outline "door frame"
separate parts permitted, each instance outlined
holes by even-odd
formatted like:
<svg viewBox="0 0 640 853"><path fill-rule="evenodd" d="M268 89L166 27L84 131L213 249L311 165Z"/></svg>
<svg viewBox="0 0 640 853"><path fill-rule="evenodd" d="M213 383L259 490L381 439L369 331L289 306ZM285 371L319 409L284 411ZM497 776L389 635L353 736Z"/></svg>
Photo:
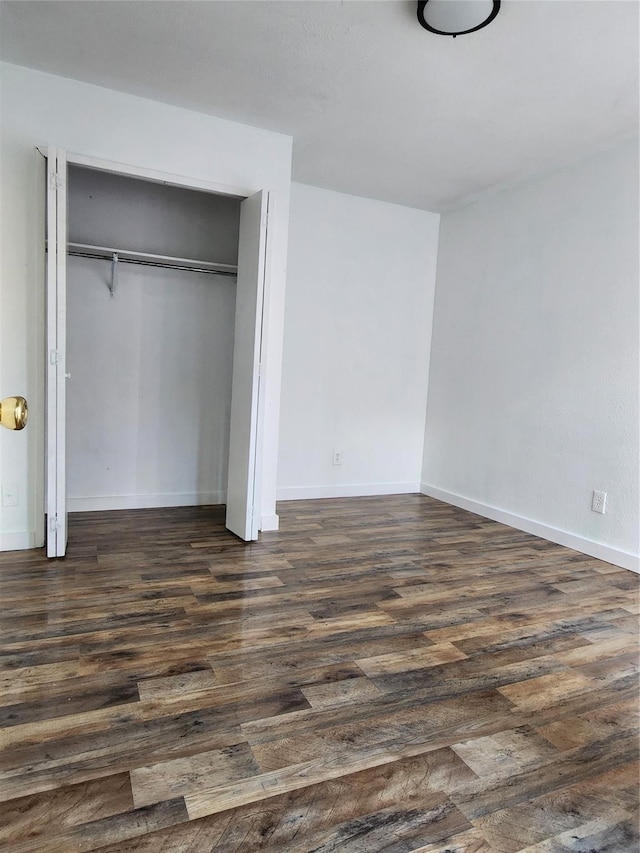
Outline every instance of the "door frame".
<svg viewBox="0 0 640 853"><path fill-rule="evenodd" d="M67 201L66 179L67 167L64 149L50 148L46 160L46 228L47 234L45 335L46 373L45 428L45 540L47 557L65 556L67 541L66 480L66 364L65 358L66 320Z"/></svg>
<svg viewBox="0 0 640 853"><path fill-rule="evenodd" d="M49 164L50 156L57 156L57 150L62 151L66 174L69 166L78 166L127 177L219 195L242 199L246 199L262 191L269 199L269 205L273 206L274 192L267 187L255 188L239 187L187 176L164 172L159 170L97 158L47 146L38 146L38 150ZM257 380L257 395L256 426L253 481L250 494L256 519L255 536L260 528L261 508L257 503L260 499L260 476L263 461L265 421L265 396L263 387L266 364L264 360L266 352L265 343L266 331L264 322L266 301L268 297L270 265L269 260L270 252L267 252L264 273L264 284L259 302L256 306L256 320L260 328L258 355L260 362ZM47 512L50 492L48 480L51 463L45 445L45 516ZM45 322L44 335L46 352L51 335L50 322ZM56 464L59 468L61 441L56 441ZM45 417L49 416L49 391L45 392ZM65 179L64 184L64 211L66 217L67 183ZM45 524L45 545L49 551L48 542L49 530ZM66 471L66 454L63 453L63 476ZM61 425L57 417L57 428ZM65 412L62 412L64 426ZM52 557L60 554L47 554Z"/></svg>

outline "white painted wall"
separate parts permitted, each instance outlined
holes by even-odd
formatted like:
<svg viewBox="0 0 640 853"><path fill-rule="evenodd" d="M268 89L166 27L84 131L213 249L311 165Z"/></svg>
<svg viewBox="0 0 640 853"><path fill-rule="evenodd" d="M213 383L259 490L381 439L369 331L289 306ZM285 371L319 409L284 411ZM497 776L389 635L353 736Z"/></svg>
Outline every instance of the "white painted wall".
<svg viewBox="0 0 640 853"><path fill-rule="evenodd" d="M265 438L262 501L263 527L276 525L275 500L282 342L292 138L187 110L7 64L2 64L0 143L0 305L0 387L2 395L22 392L30 401L30 425L20 434L3 431L0 435L1 481L18 485L19 507L3 509L0 521L0 549L23 548L43 543L44 307L43 283L44 275L44 163L35 146L53 144L79 154L254 191L264 188L274 191L276 202L270 229L273 245L271 284L266 303Z"/></svg>
<svg viewBox="0 0 640 853"><path fill-rule="evenodd" d="M407 492L419 490L423 442L439 215L427 212L293 183L292 188L278 486L280 499ZM333 450L343 453L343 465L332 465Z"/></svg>
<svg viewBox="0 0 640 853"><path fill-rule="evenodd" d="M116 295L111 298L106 284L111 275L109 262L70 257L68 264L68 349L67 366L71 376L67 386L67 490L69 511L224 503L226 494L235 302L235 285L225 278L120 264Z"/></svg>
<svg viewBox="0 0 640 853"><path fill-rule="evenodd" d="M514 190L504 192L442 217L423 474L423 490L514 524L629 567L637 565L639 523L638 390L638 146L636 141ZM595 514L590 510L592 489L608 492L606 515Z"/></svg>
<svg viewBox="0 0 640 853"><path fill-rule="evenodd" d="M110 261L70 257L67 270L67 368L71 375L67 388L67 490L69 511L222 503L226 500L236 281L232 278L119 263L115 297L109 294ZM74 242L235 264L237 260L240 203L237 199L136 180L98 171L69 168L69 240Z"/></svg>

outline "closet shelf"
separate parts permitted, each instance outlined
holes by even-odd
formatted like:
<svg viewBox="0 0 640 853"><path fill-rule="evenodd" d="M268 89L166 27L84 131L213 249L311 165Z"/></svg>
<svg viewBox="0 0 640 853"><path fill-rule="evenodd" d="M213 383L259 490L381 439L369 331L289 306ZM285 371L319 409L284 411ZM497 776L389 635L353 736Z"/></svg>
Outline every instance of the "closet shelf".
<svg viewBox="0 0 640 853"><path fill-rule="evenodd" d="M113 248L69 242L67 246L68 255L106 260L164 268L235 277L237 273L237 266L207 261L153 254Z"/></svg>

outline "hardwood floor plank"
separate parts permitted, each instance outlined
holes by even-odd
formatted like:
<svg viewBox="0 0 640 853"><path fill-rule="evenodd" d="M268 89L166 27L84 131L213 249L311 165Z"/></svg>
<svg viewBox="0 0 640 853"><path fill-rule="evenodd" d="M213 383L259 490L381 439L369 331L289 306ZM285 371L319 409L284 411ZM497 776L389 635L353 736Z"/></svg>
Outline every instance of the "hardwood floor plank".
<svg viewBox="0 0 640 853"><path fill-rule="evenodd" d="M477 661L465 658L445 664L397 673L383 674L372 679L381 690L386 693L420 696L425 702L434 701L451 696L458 696L482 690L501 688L512 685L517 694L518 685L525 685L533 679L541 678L561 673L569 675L562 664L552 656L541 657L505 665L493 666L493 661L490 656L488 661L483 658L483 666L478 666ZM589 683L584 676L576 676L575 680L582 685ZM506 689L501 691L507 698L512 699ZM521 691L527 692L526 687L520 687Z"/></svg>
<svg viewBox="0 0 640 853"><path fill-rule="evenodd" d="M277 742L282 739L299 738L302 745L319 744L319 749L326 740L340 740L344 730L352 748L358 744L353 734L356 730L366 744L373 742L395 743L396 749L402 745L397 732L402 732L407 741L414 742L423 738L429 743L437 743L441 738L454 737L453 743L461 740L460 732L468 729L479 730L486 725L509 727L507 723L513 723L513 704L495 690L485 690L461 697L441 699L430 704L426 714L422 697L406 696L398 698L388 695L372 697L360 705L344 708L313 709L294 712L276 721L272 718L260 719L241 724L241 728L253 746Z"/></svg>
<svg viewBox="0 0 640 853"><path fill-rule="evenodd" d="M633 730L634 726L638 726L640 716L638 699L634 698L625 702L610 705L573 716L568 717L537 727L540 734L559 749L564 750L588 745L591 741L601 739L620 730Z"/></svg>
<svg viewBox="0 0 640 853"><path fill-rule="evenodd" d="M437 777L445 771L446 765L432 755L430 761L420 758L395 762L292 791L264 800L257 806L252 804L232 810L224 811L128 843L105 847L100 853L171 853L184 850L212 853L255 853L260 850L276 853L297 849L307 851L324 842L333 828L355 820L374 816L386 809L415 807L418 802L423 809L428 797L442 803L437 786L448 780L448 776ZM483 842L476 838L472 846L472 829L457 833L452 827L453 837L460 840L459 853L487 853ZM458 818L462 826L468 827L469 823Z"/></svg>
<svg viewBox="0 0 640 853"><path fill-rule="evenodd" d="M578 672L567 670L530 678L517 683L502 685L497 689L520 708L525 708L529 710L538 710L555 704L560 698L564 699L574 693L582 693L591 689L594 685L593 681Z"/></svg>
<svg viewBox="0 0 640 853"><path fill-rule="evenodd" d="M137 684L124 681L121 685L111 684L96 685L92 690L89 686L86 690L71 689L60 695L55 695L42 699L34 698L29 701L0 706L0 742L2 729L39 721L46 722L53 719L100 709L123 705L129 705L139 700Z"/></svg>
<svg viewBox="0 0 640 853"><path fill-rule="evenodd" d="M140 807L222 785L258 775L260 771L249 746L244 742L215 750L203 752L183 758L179 758L132 770L130 774L135 807Z"/></svg>
<svg viewBox="0 0 640 853"><path fill-rule="evenodd" d="M476 819L491 813L538 797L545 793L553 792L566 786L568 778L574 783L594 778L608 771L637 760L637 734L625 731L597 742L565 752L551 760L546 758L517 774L498 775L465 785L451 795L453 800L469 819Z"/></svg>
<svg viewBox="0 0 640 853"><path fill-rule="evenodd" d="M319 759L287 764L284 768L265 772L237 784L219 785L212 789L185 796L185 800L191 820L250 803L266 799L291 791L334 780L359 772L365 768L375 768L394 764L398 757L384 747L375 746L344 758L326 755ZM474 776L466 765L450 750L445 748L424 753L418 757L429 774L433 772L435 777L434 788L440 792L444 786L449 786L454 778L457 783ZM430 787L425 781L422 788Z"/></svg>
<svg viewBox="0 0 640 853"><path fill-rule="evenodd" d="M129 774L125 772L78 785L61 787L54 791L13 800L4 804L0 812L0 844L10 845L18 842L23 838L47 840L53 826L62 831L95 820L128 812L134 807Z"/></svg>
<svg viewBox="0 0 640 853"><path fill-rule="evenodd" d="M126 840L129 845L131 839L152 833L160 829L182 823L187 819L184 803L182 799L176 799L96 819L72 827L64 834L52 834L47 837L16 842L11 849L13 853L70 853L70 851L87 851L100 849L106 844Z"/></svg>
<svg viewBox="0 0 640 853"><path fill-rule="evenodd" d="M405 672L416 669L421 670L429 667L462 659L467 656L453 644L444 642L424 649L413 649L404 653L400 652L384 654L367 658L356 658L356 663L369 677L392 673Z"/></svg>
<svg viewBox="0 0 640 853"><path fill-rule="evenodd" d="M241 701L232 703L223 708L208 708L149 719L126 720L121 725L92 734L77 734L55 741L48 741L45 752L40 744L19 747L0 753L0 801L55 788L62 784L73 784L111 773L199 753L215 748L224 748L243 740L239 735L239 722L257 716L283 714L309 705L300 690L277 690L248 704Z"/></svg>
<svg viewBox="0 0 640 853"><path fill-rule="evenodd" d="M355 678L304 687L302 691L312 708L320 709L327 708L333 708L347 704L358 703L371 697L376 697L380 695L380 691L371 680L363 676Z"/></svg>
<svg viewBox="0 0 640 853"><path fill-rule="evenodd" d="M632 820L623 817L617 820L613 817L593 820L560 834L553 838L523 849L519 853L634 853L639 849L637 827Z"/></svg>
<svg viewBox="0 0 640 853"><path fill-rule="evenodd" d="M211 663L220 684L269 676L277 676L318 665L325 666L356 661L362 657L404 652L418 651L433 644L417 628L422 627L411 624L400 626L396 624L378 629L370 629L353 634L349 632L317 638L295 644L284 644L272 649L248 653L242 650L229 656L218 655L212 656Z"/></svg>
<svg viewBox="0 0 640 853"><path fill-rule="evenodd" d="M557 836L571 840L571 831L585 826L589 817L599 815L598 824L589 828L586 837L599 835L612 841L617 833L614 827L630 819L623 808L610 797L610 787L614 779L614 774L609 773L538 797L531 801L506 809L501 809L474 821L474 825L497 853L516 853L524 848L534 847ZM622 779L637 778L637 764L624 765L615 775L615 783L620 784ZM637 827L635 833L628 835L629 848L621 847L620 850L634 850L633 841L638 842Z"/></svg>
<svg viewBox="0 0 640 853"><path fill-rule="evenodd" d="M312 849L318 853L335 853L340 850L347 853L410 853L419 846L441 840L470 826L465 818L446 797L423 796L406 806L397 806L378 811L374 814L349 820L334 826L319 837L309 839ZM293 843L284 848L285 853L302 853L309 849L306 843Z"/></svg>
<svg viewBox="0 0 640 853"><path fill-rule="evenodd" d="M452 748L479 777L510 775L525 769L527 765L544 760L552 760L558 753L550 741L530 727L522 726L515 729L501 731L491 735L476 737L468 741L456 744Z"/></svg>

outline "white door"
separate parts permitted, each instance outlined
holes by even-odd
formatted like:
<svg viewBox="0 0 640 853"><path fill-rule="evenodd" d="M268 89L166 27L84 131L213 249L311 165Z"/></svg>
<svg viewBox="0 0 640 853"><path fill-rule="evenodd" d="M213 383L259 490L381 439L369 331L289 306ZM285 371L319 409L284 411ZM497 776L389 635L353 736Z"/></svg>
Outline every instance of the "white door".
<svg viewBox="0 0 640 853"><path fill-rule="evenodd" d="M46 309L46 428L45 447L46 469L46 548L48 557L61 557L65 555L67 540L66 475L66 388L66 288L67 208L66 154L63 149L49 148L47 152L47 181L46 198L47 218Z"/></svg>
<svg viewBox="0 0 640 853"><path fill-rule="evenodd" d="M257 540L260 523L259 507L261 457L260 437L262 433L263 408L260 394L264 296L268 267L268 241L267 226L269 203L269 193L260 192L244 200L241 206L239 237L235 327L226 516L226 527L245 541Z"/></svg>

